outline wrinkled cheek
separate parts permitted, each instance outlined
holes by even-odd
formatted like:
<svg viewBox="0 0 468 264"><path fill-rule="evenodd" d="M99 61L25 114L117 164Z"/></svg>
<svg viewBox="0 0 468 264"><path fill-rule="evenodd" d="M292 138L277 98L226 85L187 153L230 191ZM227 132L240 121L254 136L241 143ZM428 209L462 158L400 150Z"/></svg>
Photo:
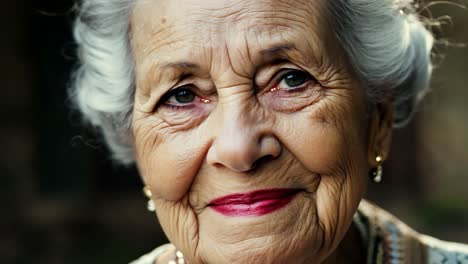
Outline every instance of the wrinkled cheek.
<svg viewBox="0 0 468 264"><path fill-rule="evenodd" d="M337 242L345 230L352 216L353 211L359 202L363 191L361 178L362 164L365 159L363 143L357 132L359 128L346 123L350 116L342 115L338 121L343 121L344 123L335 122L329 119L313 117L304 118L307 122L296 123L295 135L290 137L290 150L311 173L320 176L320 183L316 193L317 216L324 233L325 247L332 248Z"/></svg>
<svg viewBox="0 0 468 264"><path fill-rule="evenodd" d="M313 173L316 174L326 175L335 174L341 165L341 160L345 151L345 146L343 145L343 141L335 130L325 128L321 126L310 126L297 129L297 131L307 131L302 135L297 135L291 143L290 149L293 153L308 170Z"/></svg>
<svg viewBox="0 0 468 264"><path fill-rule="evenodd" d="M186 195L198 171L199 165L203 158L197 151L192 148L185 148L171 144L165 144L163 143L153 147L147 145L139 150L137 146L137 163L140 173L144 180L145 184L149 186L155 199L160 199L168 201L179 201Z"/></svg>
<svg viewBox="0 0 468 264"><path fill-rule="evenodd" d="M324 102L309 111L303 113L295 119L292 118L287 121L289 127L295 127L287 136L286 140L290 142L290 148L293 153L310 172L324 176L333 176L338 182L345 179L339 179L349 175L353 169L351 164L358 162L364 157L362 150L366 149L360 133L360 124L354 121L359 114L350 109L339 107L329 107L330 102Z"/></svg>

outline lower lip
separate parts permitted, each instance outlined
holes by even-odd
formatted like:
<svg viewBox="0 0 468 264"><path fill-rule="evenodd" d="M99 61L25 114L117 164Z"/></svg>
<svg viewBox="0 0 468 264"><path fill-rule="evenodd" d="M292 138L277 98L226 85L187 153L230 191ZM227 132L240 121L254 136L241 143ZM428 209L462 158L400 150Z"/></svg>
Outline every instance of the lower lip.
<svg viewBox="0 0 468 264"><path fill-rule="evenodd" d="M273 189L271 190L262 190L244 194L236 194L230 195L224 198L217 198L215 203L211 204L210 207L217 212L223 215L232 217L237 216L260 216L268 214L278 210L289 204L295 197L299 191L294 189ZM223 202L224 199L229 201Z"/></svg>

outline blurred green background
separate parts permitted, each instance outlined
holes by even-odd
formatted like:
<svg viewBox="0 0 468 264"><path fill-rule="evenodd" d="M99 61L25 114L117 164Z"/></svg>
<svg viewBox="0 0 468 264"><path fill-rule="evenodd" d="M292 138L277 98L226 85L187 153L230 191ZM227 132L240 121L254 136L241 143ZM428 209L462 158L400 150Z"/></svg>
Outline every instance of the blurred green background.
<svg viewBox="0 0 468 264"><path fill-rule="evenodd" d="M0 2L2 76L1 80L0 171L1 178L0 263L126 263L166 241L153 215L146 211L146 201L141 192L141 182L135 169L114 167L108 159L105 148L90 130L80 126L78 114L71 112L66 93L70 71L74 67L75 57L71 29L73 14L70 10L73 0L17 0ZM443 239L468 243L468 49L459 47L445 48L439 45L438 52L446 55L442 61L438 55L432 90L419 109L415 120L408 126L395 132L391 156L385 165L384 183L370 186L368 198L385 208L419 231ZM435 33L454 43L468 43L468 10L441 4L430 8L434 17L450 15L454 22Z"/></svg>

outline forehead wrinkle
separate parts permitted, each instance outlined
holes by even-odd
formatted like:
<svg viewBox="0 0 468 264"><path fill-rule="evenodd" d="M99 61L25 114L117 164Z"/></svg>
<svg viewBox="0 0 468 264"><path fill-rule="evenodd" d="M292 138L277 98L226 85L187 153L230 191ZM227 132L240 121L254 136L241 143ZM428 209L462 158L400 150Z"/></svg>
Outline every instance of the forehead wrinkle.
<svg viewBox="0 0 468 264"><path fill-rule="evenodd" d="M182 27L192 27L198 33L201 25L193 22L194 21L204 24L210 24L217 28L209 27L204 29L204 34L197 34L199 40L203 41L208 39L201 37L208 32L211 34L216 33L226 33L226 28L229 33L235 28L239 31L249 31L253 28L258 26L259 18L262 25L268 27L287 27L291 28L304 26L301 24L310 24L315 26L315 30L322 27L316 27L314 20L318 19L316 15L322 12L313 12L318 10L319 1L301 1L300 5L306 5L311 11L298 10L297 1L292 5L290 1L278 0L252 1L234 1L227 3L223 1L188 1L186 3L182 0L180 4L169 6L171 5L164 1L158 4L157 12L160 13L165 11L170 13L167 20L172 22L170 26L177 26L176 23L182 23ZM170 27L166 25L155 31L154 29L159 23L152 23L152 33L149 39L155 41L155 46L167 38L156 37L164 31L170 31ZM236 17L240 20L225 19L221 21L212 13L208 14L203 12L203 9L212 10L216 10L226 13L227 17ZM241 22L244 16L247 19L246 23L231 23L234 22ZM188 17L192 17L192 22L186 22ZM290 8L295 8L298 12L292 12ZM180 36L179 38L194 37L194 36ZM208 4L207 7L200 7L202 4ZM145 0L139 0L148 3L151 1ZM216 3L222 3L216 7ZM164 8L159 8L162 4ZM244 5L236 5L240 3ZM225 11L228 9L235 9L231 10ZM149 10L142 10L147 12ZM190 10L187 12L183 11Z"/></svg>
<svg viewBox="0 0 468 264"><path fill-rule="evenodd" d="M266 45L256 44L251 46L257 46L253 52L249 46L249 42L246 38L243 42L246 48L234 49L230 50L227 46L215 48L209 48L210 51L215 53L214 60L211 60L210 68L201 67L195 60L158 61L157 56L153 56L154 60L146 58L142 64L144 66L139 69L140 77L148 76L142 80L146 83L145 87L150 87L162 82L174 82L180 75L190 73L198 76L203 71L211 72L213 77L217 79L231 79L232 83L246 83L247 79L253 79L254 72L260 67L281 60L299 63L314 68L318 66L311 62L315 56L306 50L301 51L296 44L286 41L275 40L279 44L272 44ZM236 57L228 54L234 50L239 53ZM259 49L265 46L268 48ZM224 59L228 62L223 62ZM234 75L236 78L232 79Z"/></svg>
<svg viewBox="0 0 468 264"><path fill-rule="evenodd" d="M194 19L193 15L203 15L203 10L194 13L195 10L190 11L188 16L181 10L174 16L181 19L175 19L169 14L167 21L171 24L163 27L157 22L156 16L148 18L152 21L152 25L148 26L149 22L145 27L151 32L140 32L143 38L139 46L134 47L145 64L152 64L160 60L169 61L170 57L174 55L171 51L186 50L185 55L190 54L194 55L194 50L202 50L201 54L195 54L197 58L205 61L204 57L210 57L207 61L211 62L206 66L210 71L224 67L215 63L220 54L214 49L214 45L229 42L231 47L232 40L240 40L239 35L243 35L243 41L236 42L234 46L241 55L236 57L236 63L245 66L257 60L259 48L267 46L274 42L279 43L279 39L284 42L297 43L296 49L277 53L275 57L288 57L301 58L306 65L323 64L328 50L324 43L326 30L320 22L321 18L318 12L309 11L300 13L289 13L257 10L254 8L240 13L246 16L257 13L250 19L251 23L235 23L235 27L231 22L226 24L231 26L229 32L218 32L210 26L207 31L203 26L195 31L191 31L187 25L195 27L197 23L190 23ZM291 6L289 1L261 1L265 3L276 3ZM315 8L310 10L319 11L314 1L305 1ZM273 57L273 51L264 56L263 60L269 56ZM174 9L177 5L172 5L168 10ZM248 2L249 6L254 6L254 2ZM177 28L186 30L174 32ZM254 27L248 28L254 21ZM190 56L193 63L195 56ZM231 17L234 11L230 10ZM184 26L179 28L176 24ZM140 18L139 22L146 18ZM206 23L208 19L202 19ZM234 6L233 1L230 6ZM223 25L216 26L222 28ZM184 8L187 9L187 3ZM147 10L143 12L152 12ZM200 32L196 34L192 32Z"/></svg>

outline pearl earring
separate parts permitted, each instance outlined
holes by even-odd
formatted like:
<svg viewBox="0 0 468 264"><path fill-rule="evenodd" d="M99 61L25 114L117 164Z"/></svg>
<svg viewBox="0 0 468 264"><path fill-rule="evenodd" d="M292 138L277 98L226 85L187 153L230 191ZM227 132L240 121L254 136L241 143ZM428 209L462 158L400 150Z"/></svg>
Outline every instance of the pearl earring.
<svg viewBox="0 0 468 264"><path fill-rule="evenodd" d="M143 192L148 199L147 206L147 210L151 212L154 212L155 210L155 206L153 200L151 199L152 197L152 193L148 186L146 186L143 188Z"/></svg>
<svg viewBox="0 0 468 264"><path fill-rule="evenodd" d="M383 160L382 156L378 155L376 158L377 167L374 169L373 169L371 174L372 180L375 183L379 183L382 181L383 169L382 165L383 161Z"/></svg>

